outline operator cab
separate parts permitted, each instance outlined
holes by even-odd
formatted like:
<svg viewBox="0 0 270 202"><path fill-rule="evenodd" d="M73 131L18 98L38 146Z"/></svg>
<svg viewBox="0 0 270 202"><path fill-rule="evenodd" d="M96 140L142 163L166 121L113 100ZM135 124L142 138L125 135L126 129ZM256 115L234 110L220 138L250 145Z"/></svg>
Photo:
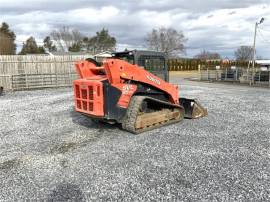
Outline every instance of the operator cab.
<svg viewBox="0 0 270 202"><path fill-rule="evenodd" d="M166 62L166 57L165 53L161 52L152 51L136 50L132 50L130 51L116 52L112 53L112 57L115 58L119 59L124 60L132 64L135 64L141 67L145 67L143 68L148 71L162 79L168 82L169 78L168 70Z"/></svg>

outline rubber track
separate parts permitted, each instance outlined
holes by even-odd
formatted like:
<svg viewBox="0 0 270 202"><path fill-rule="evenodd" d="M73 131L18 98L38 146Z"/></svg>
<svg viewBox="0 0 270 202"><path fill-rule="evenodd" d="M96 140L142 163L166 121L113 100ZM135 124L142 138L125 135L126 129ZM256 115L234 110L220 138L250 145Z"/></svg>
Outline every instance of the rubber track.
<svg viewBox="0 0 270 202"><path fill-rule="evenodd" d="M139 109L143 100L148 99L150 99L159 103L172 107L181 108L179 105L177 105L162 101L150 97L144 96L134 96L131 101L128 108L126 115L122 123L122 127L123 129L135 134L138 134L147 131L157 128L167 125L168 125L181 121L183 118L179 120L173 120L163 123L165 124L156 125L142 129L136 130L135 125L136 120L139 112Z"/></svg>
<svg viewBox="0 0 270 202"><path fill-rule="evenodd" d="M122 127L123 129L133 133L136 133L135 124L136 120L139 110L140 106L142 102L145 98L144 96L137 96L133 97L130 103L124 120L122 124Z"/></svg>

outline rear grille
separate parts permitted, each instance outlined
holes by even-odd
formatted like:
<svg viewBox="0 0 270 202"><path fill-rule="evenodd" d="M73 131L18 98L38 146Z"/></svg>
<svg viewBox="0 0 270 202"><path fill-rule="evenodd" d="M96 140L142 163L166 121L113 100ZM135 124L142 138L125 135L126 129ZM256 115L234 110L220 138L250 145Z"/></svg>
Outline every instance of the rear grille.
<svg viewBox="0 0 270 202"><path fill-rule="evenodd" d="M92 115L98 116L102 116L104 115L103 102L103 87L102 83L98 81L84 82L77 82L75 81L74 83L75 107L77 111Z"/></svg>
<svg viewBox="0 0 270 202"><path fill-rule="evenodd" d="M89 111L93 111L93 103L90 102L89 105Z"/></svg>
<svg viewBox="0 0 270 202"><path fill-rule="evenodd" d="M81 109L81 101L79 100L77 100L77 104L76 102L77 106L77 108Z"/></svg>
<svg viewBox="0 0 270 202"><path fill-rule="evenodd" d="M87 90L85 89L81 89L82 99L87 99Z"/></svg>
<svg viewBox="0 0 270 202"><path fill-rule="evenodd" d="M75 87L75 91L76 93L75 94L76 98L80 98L80 90L79 85L76 85Z"/></svg>
<svg viewBox="0 0 270 202"><path fill-rule="evenodd" d="M83 107L83 110L87 111L87 101L82 101L83 106L82 104Z"/></svg>
<svg viewBox="0 0 270 202"><path fill-rule="evenodd" d="M88 89L89 89L88 93L89 91L89 100L93 100L94 99L93 96L93 86L89 86Z"/></svg>
<svg viewBox="0 0 270 202"><path fill-rule="evenodd" d="M89 86L85 88L79 85L75 85L75 90L76 100L76 107L84 111L88 111L93 112L94 108L94 90L93 86Z"/></svg>

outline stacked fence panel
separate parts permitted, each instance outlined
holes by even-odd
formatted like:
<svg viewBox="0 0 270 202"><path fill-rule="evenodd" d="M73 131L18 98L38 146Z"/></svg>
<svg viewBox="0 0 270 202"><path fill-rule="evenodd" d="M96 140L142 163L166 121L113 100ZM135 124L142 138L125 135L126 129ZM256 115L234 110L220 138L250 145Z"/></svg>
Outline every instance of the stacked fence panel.
<svg viewBox="0 0 270 202"><path fill-rule="evenodd" d="M270 71L264 71L257 69L256 71L252 72L252 70L245 69L239 68L240 69L235 69L215 70L201 70L199 74L199 79L202 81L215 81L234 82L238 82L243 84L247 84L261 86L266 86L270 87Z"/></svg>

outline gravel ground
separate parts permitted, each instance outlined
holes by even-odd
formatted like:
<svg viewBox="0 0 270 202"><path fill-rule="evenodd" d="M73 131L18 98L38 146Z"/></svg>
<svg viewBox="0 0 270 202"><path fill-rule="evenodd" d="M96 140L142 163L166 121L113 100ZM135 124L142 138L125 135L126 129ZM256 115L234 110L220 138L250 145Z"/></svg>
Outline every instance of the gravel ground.
<svg viewBox="0 0 270 202"><path fill-rule="evenodd" d="M87 118L73 111L72 89L55 89L8 93L0 98L0 118L1 122L0 135L0 201L53 201L96 201L114 200L131 201L170 200L193 201L270 201L270 114L270 89L193 82L183 80L173 77L171 81L181 83L181 95L188 97L196 97L208 108L209 116L199 120L188 120L139 135L134 135L121 130L118 126L112 126L104 124L96 124Z"/></svg>

